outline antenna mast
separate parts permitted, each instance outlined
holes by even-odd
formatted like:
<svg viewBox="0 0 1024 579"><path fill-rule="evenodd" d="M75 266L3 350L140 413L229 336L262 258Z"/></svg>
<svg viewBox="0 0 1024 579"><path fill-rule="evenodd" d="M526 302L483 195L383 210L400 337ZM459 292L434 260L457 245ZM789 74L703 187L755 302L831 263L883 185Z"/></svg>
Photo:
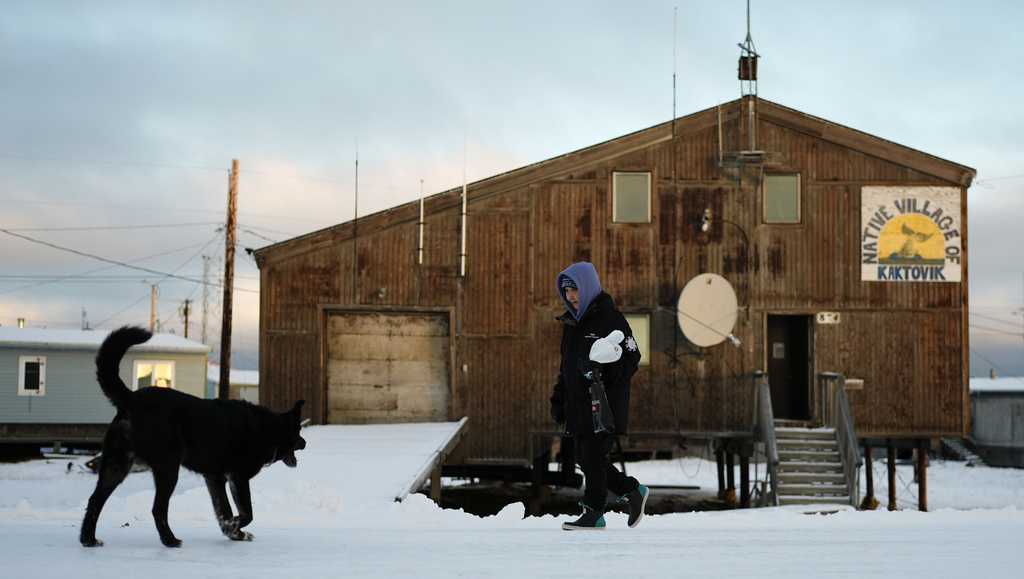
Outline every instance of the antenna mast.
<svg viewBox="0 0 1024 579"><path fill-rule="evenodd" d="M673 19L673 50L672 95L672 136L676 137L676 97L677 91L676 87L677 71L677 64L676 60L677 54L677 21L678 7L675 5Z"/></svg>
<svg viewBox="0 0 1024 579"><path fill-rule="evenodd" d="M739 72L738 76L740 81L741 97L751 97L747 99L748 116L748 136L749 140L748 151L757 151L756 126L756 115L755 111L758 92L757 85L757 64L759 56L753 41L750 29L750 0L747 0L747 34L744 42L737 44L742 49L739 61Z"/></svg>
<svg viewBox="0 0 1024 579"><path fill-rule="evenodd" d="M352 264L352 300L353 304L358 303L358 292L357 288L358 276L358 253L357 249L358 235L358 204L359 166L359 158L358 139L356 137L355 148L354 198L353 234L352 243L353 247Z"/></svg>

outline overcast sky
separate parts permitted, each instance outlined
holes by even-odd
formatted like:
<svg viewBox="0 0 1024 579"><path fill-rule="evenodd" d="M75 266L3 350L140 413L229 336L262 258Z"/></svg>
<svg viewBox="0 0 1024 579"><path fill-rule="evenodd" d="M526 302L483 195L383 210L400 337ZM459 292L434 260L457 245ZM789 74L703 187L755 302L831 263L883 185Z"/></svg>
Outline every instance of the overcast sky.
<svg viewBox="0 0 1024 579"><path fill-rule="evenodd" d="M239 244L254 248L344 221L353 216L353 165L357 144L360 158L360 215L416 198L422 178L429 193L461 184L463 165L472 181L669 120L672 111L673 7L679 5L677 34L678 112L681 116L738 97L737 45L746 36L745 1L653 2L47 2L6 0L0 30L0 227L59 246L190 278L202 278L202 254L219 270L224 248L215 223L224 221L228 169L232 158L240 159ZM1024 2L752 0L752 34L761 54L759 94L768 99L978 169L978 179L969 194L970 295L972 311L972 373L1024 373L1024 262L1016 251L1024 245L1024 184L1023 47L1018 37ZM192 320L201 318L202 288L192 282L119 267L0 233L0 325L25 317L31 326L80 327L83 307L93 327L148 323L150 284L160 282L159 316L167 329L183 332L178 308L186 297L197 301ZM234 366L257 367L258 293L258 269L241 251L236 270ZM209 333L219 339L220 310L213 305ZM84 272L97 279L59 279Z"/></svg>

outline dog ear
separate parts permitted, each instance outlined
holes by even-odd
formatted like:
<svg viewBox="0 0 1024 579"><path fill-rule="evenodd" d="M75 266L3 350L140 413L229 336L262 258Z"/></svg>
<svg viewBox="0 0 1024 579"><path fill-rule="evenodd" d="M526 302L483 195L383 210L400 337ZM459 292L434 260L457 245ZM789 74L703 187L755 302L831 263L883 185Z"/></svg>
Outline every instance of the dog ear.
<svg viewBox="0 0 1024 579"><path fill-rule="evenodd" d="M291 412L295 413L297 415L301 413L301 410L305 402L306 401L299 399L295 404Z"/></svg>

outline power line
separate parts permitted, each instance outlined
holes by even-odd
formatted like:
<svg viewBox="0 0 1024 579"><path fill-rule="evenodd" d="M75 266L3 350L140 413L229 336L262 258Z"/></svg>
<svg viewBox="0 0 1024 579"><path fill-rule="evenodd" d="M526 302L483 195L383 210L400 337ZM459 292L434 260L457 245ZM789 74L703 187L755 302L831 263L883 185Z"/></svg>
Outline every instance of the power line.
<svg viewBox="0 0 1024 579"><path fill-rule="evenodd" d="M4 291L0 291L0 294L12 293L18 291L57 282L72 278L79 277L93 273L108 270L119 266L116 265L112 266L106 266L89 270L76 274L72 274L56 277L55 279L49 280L9 289ZM135 263L187 250L202 245L199 243L183 247L131 260L127 263Z"/></svg>
<svg viewBox="0 0 1024 579"><path fill-rule="evenodd" d="M272 239L261 234L255 232L249 229L240 227L239 229L243 232L247 233L260 239L273 243L277 243L279 240Z"/></svg>
<svg viewBox="0 0 1024 579"><path fill-rule="evenodd" d="M4 233L11 236L23 239L27 241L85 257L135 270L141 271L170 278L174 278L201 284L207 282L197 279L142 267L134 266L127 263L107 258L40 240L4 229L0 227L0 233ZM254 290L243 288L234 288L242 291L254 293L258 293L258 290ZM216 287L224 287L219 284L210 284Z"/></svg>
<svg viewBox="0 0 1024 579"><path fill-rule="evenodd" d="M161 162L81 159L50 157L31 157L19 155L0 154L0 158L19 161L43 163L50 162L72 164L78 164L133 167L170 168L176 169L209 171L228 172L222 167L218 167L202 165L192 165Z"/></svg>
<svg viewBox="0 0 1024 579"><path fill-rule="evenodd" d="M1024 333L1020 332L1012 332L1000 329L987 327L987 326L971 325L968 327L972 330L976 330L995 333L1007 335L1020 338L1020 337L1024 337Z"/></svg>
<svg viewBox="0 0 1024 579"><path fill-rule="evenodd" d="M106 209L122 209L138 211L143 210L150 212L160 212L164 213L171 212L216 215L223 215L223 210L189 209L183 209L178 207L156 206L139 206L116 204L84 203L77 203L58 201L42 201L34 199L0 198L0 203L7 204L22 204L88 207ZM277 221L290 221L314 224L320 227L324 226L322 220L314 220L277 215L243 212L239 212L239 216L246 216L247 218L270 219Z"/></svg>
<svg viewBox="0 0 1024 579"><path fill-rule="evenodd" d="M1014 320L1007 320L981 314L974 312L970 312L970 315L992 321L1005 324L1014 326L1016 328L1020 328L1020 323Z"/></svg>
<svg viewBox="0 0 1024 579"><path fill-rule="evenodd" d="M87 231L120 230L152 229L163 228L173 228L195 226L201 226L220 225L220 222L193 222L189 223L156 224L148 225L108 226L72 227L42 227L20 228L7 228L7 231L18 232L68 231Z"/></svg>
<svg viewBox="0 0 1024 579"><path fill-rule="evenodd" d="M103 320L93 325L94 328L98 328L107 322L119 316L125 312L131 309L137 305L144 300L150 297L150 293L147 291L138 299L126 307L109 316Z"/></svg>
<svg viewBox="0 0 1024 579"><path fill-rule="evenodd" d="M974 354L986 362L1003 376L1012 377L1019 381L1024 382L1024 378L1010 376L1011 373L1007 372L999 365L973 348L970 348L970 353Z"/></svg>

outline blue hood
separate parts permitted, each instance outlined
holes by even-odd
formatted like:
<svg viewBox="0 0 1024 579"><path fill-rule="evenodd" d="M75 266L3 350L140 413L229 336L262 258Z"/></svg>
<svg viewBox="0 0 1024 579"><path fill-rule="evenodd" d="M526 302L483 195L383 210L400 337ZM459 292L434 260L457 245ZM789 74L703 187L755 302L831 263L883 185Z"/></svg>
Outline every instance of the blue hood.
<svg viewBox="0 0 1024 579"><path fill-rule="evenodd" d="M596 269L591 262L576 262L571 265L561 272L556 279L556 289L566 308L574 317L577 321L581 320L589 307L602 290ZM574 310L566 298L561 282L566 276L575 282L579 292L579 310Z"/></svg>

